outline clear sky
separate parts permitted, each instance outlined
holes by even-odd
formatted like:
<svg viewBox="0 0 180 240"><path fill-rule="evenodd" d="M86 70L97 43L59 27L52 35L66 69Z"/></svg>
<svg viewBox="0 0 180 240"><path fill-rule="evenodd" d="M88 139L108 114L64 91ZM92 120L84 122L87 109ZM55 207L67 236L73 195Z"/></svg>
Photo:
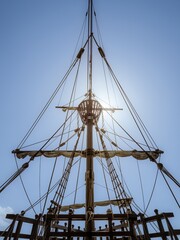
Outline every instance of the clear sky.
<svg viewBox="0 0 180 240"><path fill-rule="evenodd" d="M159 147L164 153L161 159L166 168L180 181L180 161L179 155L180 143L179 139L180 131L179 125L180 115L180 96L180 0L94 0L96 12L106 54L116 75L121 82L128 95ZM0 180L1 184L17 169L11 151L16 148L23 137L57 85L70 64L87 8L87 1L83 0L28 0L0 0L0 77L1 91L0 98L1 120L0 128L1 138ZM9 211L20 211L23 203L18 197L18 180L0 194L0 216ZM165 184L160 186L159 197L156 197L155 202L161 211L174 211L176 218L175 226L180 220L180 214L178 208ZM171 184L176 196L180 199L179 189ZM0 220L0 227L4 226L4 220ZM160 194L162 197L159 203Z"/></svg>

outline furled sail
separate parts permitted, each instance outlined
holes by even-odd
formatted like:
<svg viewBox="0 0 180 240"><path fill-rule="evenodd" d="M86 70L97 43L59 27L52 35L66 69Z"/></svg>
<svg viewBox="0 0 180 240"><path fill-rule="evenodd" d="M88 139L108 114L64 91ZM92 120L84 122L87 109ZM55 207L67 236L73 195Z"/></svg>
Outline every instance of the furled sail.
<svg viewBox="0 0 180 240"><path fill-rule="evenodd" d="M132 198L127 198L127 199L111 200L102 201L94 202L94 207L103 206L113 205L116 206L128 205L131 204L132 200ZM85 203L81 203L79 204L75 204L63 206L61 206L61 211L66 212L64 211L68 211L71 207L71 209L79 209L85 207Z"/></svg>
<svg viewBox="0 0 180 240"><path fill-rule="evenodd" d="M22 159L23 159L28 156L31 157L38 157L43 156L48 158L52 158L62 156L67 157L71 157L73 153L74 158L75 157L84 157L84 159L87 155L87 152L85 151L78 151L72 152L74 151L60 150L52 150L54 151L49 150L33 151L21 151L17 149L18 150L14 150L12 153L16 154L17 158ZM136 151L138 150L126 151L121 150L119 151L115 151L111 150L110 152L108 149L108 156L111 158L116 156L121 157L129 157L131 156L138 160L144 160L150 158L156 159L160 156L159 155L163 153L163 151L156 149L158 150L152 151ZM105 151L97 151L95 150L93 155L95 156L93 157L98 157L105 158L107 155Z"/></svg>

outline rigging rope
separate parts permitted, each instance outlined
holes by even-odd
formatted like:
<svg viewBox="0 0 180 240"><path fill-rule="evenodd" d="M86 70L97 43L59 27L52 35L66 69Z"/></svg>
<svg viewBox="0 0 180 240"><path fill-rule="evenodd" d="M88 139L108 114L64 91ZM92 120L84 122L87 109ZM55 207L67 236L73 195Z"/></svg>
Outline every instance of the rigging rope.
<svg viewBox="0 0 180 240"><path fill-rule="evenodd" d="M109 136L104 133L106 132L101 130L103 129L99 129L104 136L110 143L111 144L113 145L118 149L122 150L123 149L119 147L116 143L111 140Z"/></svg>
<svg viewBox="0 0 180 240"><path fill-rule="evenodd" d="M126 131L119 123L116 119L115 120L113 116L111 116L107 111L108 115L110 115L111 118L113 118L114 122L128 135L132 140L135 144L136 142L137 147L138 145L142 151L146 152L140 144ZM149 156L152 161L153 160L155 159L151 159L153 157ZM148 156L148 153L147 154Z"/></svg>
<svg viewBox="0 0 180 240"><path fill-rule="evenodd" d="M41 162L42 158L40 156L39 167L39 199L40 199L42 195L41 192L41 174L42 164L42 160ZM40 212L42 212L42 202L40 202Z"/></svg>
<svg viewBox="0 0 180 240"><path fill-rule="evenodd" d="M113 132L113 133L107 130L106 131L106 132L114 135L118 137L128 146L132 149L133 149L130 145L123 140L124 139L128 141L135 142L131 139L123 136L118 135L116 132ZM143 146L146 147L148 147L143 143L138 142L138 144ZM151 149L155 150L155 148L151 146ZM110 126L109 127L112 129Z"/></svg>
<svg viewBox="0 0 180 240"><path fill-rule="evenodd" d="M52 191L53 193L53 190L57 187L60 182L60 180L59 180L48 190L50 191L45 193L40 197L42 198L39 198L35 203L34 201L33 205L27 208L24 212L26 213L28 211L32 208L32 206L34 207L39 204L42 200L44 200L48 193L49 195ZM79 187L78 189L82 187L83 186L85 185L83 183L83 185ZM74 166L78 161L77 161L72 165ZM66 198L68 196L67 194Z"/></svg>
<svg viewBox="0 0 180 240"><path fill-rule="evenodd" d="M86 185L84 184L83 184L76 189L70 193L65 196L64 195L64 199L68 197L73 194L80 189ZM74 165L74 164L73 163L73 165Z"/></svg>
<svg viewBox="0 0 180 240"><path fill-rule="evenodd" d="M33 143L22 147L21 150L27 148L41 143L45 142L50 138L46 138L46 139ZM56 139L55 140L62 135L64 135L68 134L75 131L73 130L75 129L71 130L62 134L62 133L57 135L52 138L52 139ZM49 146L48 144L47 148ZM66 129L68 126L65 128ZM74 119L73 120L74 122Z"/></svg>
<svg viewBox="0 0 180 240"><path fill-rule="evenodd" d="M147 218L149 216L146 213L149 205L152 198L152 195L154 191L157 180L158 172L159 172L158 170L160 169L157 169L157 172L154 184L150 198L147 205L144 213ZM137 203L133 200L132 204L135 209L141 213L144 211L137 205ZM150 224L155 231L159 230L158 229L157 223L156 225L154 222L152 224L150 221ZM128 186L125 181L124 179L124 182L126 186L127 190L129 194L129 196L133 196L132 195ZM167 183L168 187L170 187L162 172L160 173L162 174L164 178ZM176 198L175 198L176 200L175 200L179 208L179 203L178 203ZM175 197L173 193L172 191L172 193L173 197ZM169 190L171 191L173 190Z"/></svg>
<svg viewBox="0 0 180 240"><path fill-rule="evenodd" d="M146 213L151 201L155 188L157 181L159 171L157 168L157 170L154 183L153 186L150 197L149 196L149 200L146 207L144 211L144 215Z"/></svg>
<svg viewBox="0 0 180 240"><path fill-rule="evenodd" d="M28 194L24 183L21 174L20 177L19 175L20 179L23 189L28 200L30 205L31 205L32 208L35 214L37 214L34 208L31 200ZM17 159L15 155L14 153L14 155L15 161L17 169L18 169L18 164Z"/></svg>
<svg viewBox="0 0 180 240"><path fill-rule="evenodd" d="M81 160L83 158L80 157L79 163L77 176L76 183L75 191L74 200L74 205L76 203L76 199L78 187L79 180L80 174ZM81 149L82 151L84 140L84 133L82 139Z"/></svg>
<svg viewBox="0 0 180 240"><path fill-rule="evenodd" d="M56 156L54 164L53 169L50 180L48 187L47 194L45 200L43 209L43 213L44 213L47 202L48 194L49 194L52 182L54 173L55 172L55 168L57 163L57 158ZM62 134L60 139L59 146L60 146L62 141L63 135L64 130L65 132L65 128L67 121L71 119L73 114L75 111L72 112L69 116L68 118L69 110L66 114L66 116L65 121L63 125ZM59 148L60 150L60 147Z"/></svg>
<svg viewBox="0 0 180 240"><path fill-rule="evenodd" d="M60 130L64 125L64 122L58 129L48 140L49 141L45 141L47 142L38 150L37 151L30 159L30 160L22 165L21 168L19 168L10 178L9 177L7 181L0 186L0 192L1 192L13 181L26 169L29 167L29 163L34 160L34 159L38 154L50 141ZM73 115L75 111L74 110L70 116L69 116L67 120Z"/></svg>
<svg viewBox="0 0 180 240"><path fill-rule="evenodd" d="M110 200L110 195L108 186L105 172L106 168L105 170L102 160L102 158L100 158L100 163L102 168L104 180L105 182L105 186L108 198L109 202ZM100 145L98 137L98 131L97 133L98 129L97 128L96 134L97 132L96 136L97 136L98 149L100 150ZM110 204L111 212L112 210L112 204ZM108 173L109 175L109 172Z"/></svg>
<svg viewBox="0 0 180 240"><path fill-rule="evenodd" d="M158 163L157 165L160 170L165 174L179 187L180 187L180 184L177 179L173 178L175 177L173 176L172 175L163 165L164 164Z"/></svg>
<svg viewBox="0 0 180 240"><path fill-rule="evenodd" d="M99 52L101 56L104 60L115 83L120 92L123 99L126 104L127 108L128 108L130 113L131 113L132 118L133 118L135 123L141 134L147 146L149 146L145 137L142 131L143 129L147 138L153 146L153 142L155 144L156 148L158 148L155 143L152 137L145 126L135 109L125 92L122 87L115 75L113 71L106 58L105 54L103 50L99 45L94 36L93 37L93 38L98 48ZM139 121L139 125L138 123ZM140 129L142 128L142 130ZM141 128L140 127L141 125Z"/></svg>
<svg viewBox="0 0 180 240"><path fill-rule="evenodd" d="M141 189L143 204L143 208L145 213L145 203L144 192L143 187L141 174L140 169L139 163L140 162L136 161L138 170L139 177Z"/></svg>
<svg viewBox="0 0 180 240"><path fill-rule="evenodd" d="M49 211L52 211L54 213L59 213L61 207L65 192L66 188L70 173L72 166L72 165L74 158L75 152L77 148L78 143L82 132L84 128L83 127L79 130L78 135L78 137L76 142L74 146L74 148L71 157L68 162L65 170L60 181L59 185L57 189L54 197L52 201L51 199L51 205Z"/></svg>
<svg viewBox="0 0 180 240"><path fill-rule="evenodd" d="M164 172L160 171L169 189L178 207L180 208L180 205L175 195L168 182L164 175Z"/></svg>
<svg viewBox="0 0 180 240"><path fill-rule="evenodd" d="M76 76L75 79L75 80L72 92L69 105L70 105L70 104L72 101L73 93L75 96L75 90L77 82L77 78L79 70L80 63L81 61L79 61L79 63ZM47 198L50 188L52 178L53 174L52 172L52 174L49 187L47 192L46 199L44 205L43 211L44 213L46 202L47 202ZM77 59L80 59L81 60L81 57L79 53L78 52ZM61 140L63 135L64 134L61 134ZM65 121L64 126L65 128L65 125L66 121ZM61 142L59 145L61 146ZM68 112L67 115L65 116L68 116ZM66 141L67 142L70 138ZM85 46L87 44L86 42ZM72 116L71 114L70 117ZM64 133L64 128L63 131ZM55 165L54 168L55 170ZM81 54L82 56L82 53Z"/></svg>
<svg viewBox="0 0 180 240"><path fill-rule="evenodd" d="M79 181L80 173L81 162L82 158L80 158L79 163L77 175L76 182L75 190L74 193L75 191L73 204L77 203L76 202L76 198L77 194L78 186Z"/></svg>
<svg viewBox="0 0 180 240"><path fill-rule="evenodd" d="M84 48L81 48L79 52L69 68L60 82L49 99L47 103L46 103L44 107L34 122L24 137L21 141L17 148L21 148L24 144L36 126L40 120L51 103L57 94L58 92L65 82L70 73L75 66L78 61L80 60L82 55L84 51L84 49L88 42L88 40L87 40L83 47Z"/></svg>
<svg viewBox="0 0 180 240"><path fill-rule="evenodd" d="M57 93L64 83L72 69L76 64L78 60L77 58L76 58L68 70L63 78L59 84L56 88L55 90L48 101L45 105L44 107L32 125L25 136L20 143L17 148L21 148L32 132L39 121L40 120L47 109L56 95Z"/></svg>
<svg viewBox="0 0 180 240"><path fill-rule="evenodd" d="M107 165L111 179L115 195L117 200L122 198L125 199L129 197L123 188L116 171L110 157L103 139L103 136L100 131L97 124L96 123L96 128L98 135L99 133L99 138L102 146L105 153L105 156ZM131 207L130 203L127 208L127 204L125 207L123 205L122 208L124 213L126 213L126 210L128 210L128 207L132 210ZM119 210L121 214L121 208L119 205Z"/></svg>
<svg viewBox="0 0 180 240"><path fill-rule="evenodd" d="M76 73L75 78L73 85L73 87L71 93L70 99L68 105L69 108L72 102L74 103L75 94L76 94L77 81L80 67L81 60L80 59ZM70 131L71 126L72 122L70 118L69 131ZM66 158L64 158L64 165L63 170L64 172ZM66 146L66 150L68 147L68 143ZM73 97L74 95L74 99Z"/></svg>
<svg viewBox="0 0 180 240"><path fill-rule="evenodd" d="M149 149L150 151L150 148L149 145L142 131L143 129L148 139L149 139L151 144L152 144L151 138L149 138L148 134L146 133L145 129L146 130L145 125L142 123L142 121L137 113L129 99L124 91L121 85L120 84L109 64L106 58L103 59L104 59L109 69L110 73L112 74L112 76L131 114L131 115L134 120L134 121L145 142ZM141 129L140 127L139 124L141 125L142 128L142 130ZM137 121L139 121L139 124L138 123ZM136 120L136 118L138 119ZM136 115L136 118L135 118Z"/></svg>
<svg viewBox="0 0 180 240"><path fill-rule="evenodd" d="M40 199L36 201L33 205L34 206L38 204L40 202L45 198L47 199L48 194L53 191L56 187L57 186L59 185L62 179L58 181L51 189L49 188L47 193L44 194ZM26 208L26 212L31 209L30 208L30 206L27 210ZM78 140L80 137L80 135L78 134L79 135ZM83 132L83 127L82 130ZM45 203L44 206L46 205Z"/></svg>
<svg viewBox="0 0 180 240"><path fill-rule="evenodd" d="M135 140L135 139L130 136L130 135L118 122L112 117L117 124L130 138L144 151L152 162L154 162L160 170L168 176L179 188L180 186L180 184L170 173L161 163L157 163L155 159L151 156L149 155L147 151L145 151L141 145L136 141Z"/></svg>

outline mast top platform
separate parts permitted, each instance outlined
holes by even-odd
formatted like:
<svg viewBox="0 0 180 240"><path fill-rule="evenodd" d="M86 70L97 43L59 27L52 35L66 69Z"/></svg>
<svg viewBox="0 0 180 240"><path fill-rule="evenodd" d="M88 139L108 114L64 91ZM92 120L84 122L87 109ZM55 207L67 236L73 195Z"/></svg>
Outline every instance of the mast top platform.
<svg viewBox="0 0 180 240"><path fill-rule="evenodd" d="M88 121L88 120L92 120L93 124L95 124L97 123L99 118L102 111L102 107L100 103L96 100L88 99L83 101L82 101L77 108L81 118L82 122L87 125Z"/></svg>

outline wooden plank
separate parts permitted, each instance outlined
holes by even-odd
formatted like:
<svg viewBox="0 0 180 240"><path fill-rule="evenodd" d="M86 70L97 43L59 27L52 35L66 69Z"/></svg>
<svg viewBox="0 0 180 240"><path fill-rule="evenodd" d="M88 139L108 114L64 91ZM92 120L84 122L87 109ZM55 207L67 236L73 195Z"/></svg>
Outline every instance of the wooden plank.
<svg viewBox="0 0 180 240"><path fill-rule="evenodd" d="M108 222L109 228L110 240L113 240L113 235L112 234L113 230L112 221L112 216L113 218L111 210L107 213L108 215Z"/></svg>
<svg viewBox="0 0 180 240"><path fill-rule="evenodd" d="M20 233L22 226L23 222L19 220L16 230L14 238L14 240L18 240L18 237Z"/></svg>
<svg viewBox="0 0 180 240"><path fill-rule="evenodd" d="M73 221L79 221L86 220L86 215L84 214L72 214L74 215L66 214L57 214L59 215L51 214L46 214L48 215L44 215L44 217L48 217L48 219L54 220L52 219L61 220L69 220L67 219L72 218ZM21 220L23 222L34 224L35 221L37 220L32 218L26 217L19 215L17 219L17 220ZM94 214L94 220L100 221L101 220L108 220L108 215L106 214ZM113 214L113 219L116 220L127 220L127 214ZM13 214L7 214L6 218L9 219L15 219L13 218L17 215ZM137 215L135 214L128 214L129 217L133 217ZM42 221L41 224L43 223Z"/></svg>
<svg viewBox="0 0 180 240"><path fill-rule="evenodd" d="M71 232L71 237L91 237L96 236L94 237L102 236L106 237L107 236L111 236L109 237L113 236L115 237L118 236L129 236L130 238L131 234L130 231L123 232L119 231L120 232L114 232L110 233L109 231L103 232L96 232L92 231L94 232ZM61 236L68 237L69 235L69 233L67 232L57 232L59 233L54 232L50 232L49 235L49 237L56 237L60 236L61 238Z"/></svg>
<svg viewBox="0 0 180 240"><path fill-rule="evenodd" d="M74 237L81 237L92 236L103 237L111 235L108 233L110 232L100 232L96 231L98 232L90 232L92 233L84 232L71 232L71 236ZM53 237L66 237L68 236L68 232L60 232L54 233L56 232L50 232L50 236ZM111 234L115 237L131 236L129 231L125 232L114 232ZM160 232L158 233L150 233L149 236L150 238L154 238L161 237L161 233ZM19 234L19 238L30 239L31 235L29 234ZM6 237L7 235L7 231L0 231L1 238L2 237ZM176 235L180 235L180 229L176 230L174 230L174 231ZM41 236L37 236L37 239L39 240L43 240L43 237ZM143 235L137 235L137 238L143 237L145 240L145 236ZM168 231L165 231L165 236L169 236L170 235ZM12 237L15 237L15 233L12 233Z"/></svg>
<svg viewBox="0 0 180 240"><path fill-rule="evenodd" d="M36 220L31 218L25 217L21 215L18 215L17 220L17 221L21 220L20 221L33 224ZM17 216L14 214L7 214L6 217L8 219L13 219Z"/></svg>
<svg viewBox="0 0 180 240"><path fill-rule="evenodd" d="M165 216L166 224L167 222L168 229L170 233L171 239L179 240L178 239L178 238L174 231L174 230L168 218ZM173 236L174 236L174 237L173 238Z"/></svg>
<svg viewBox="0 0 180 240"><path fill-rule="evenodd" d="M41 214L36 216L36 220L33 225L32 227L31 236L30 240L32 240L36 239L37 235L38 235L38 231L39 223L41 218Z"/></svg>
<svg viewBox="0 0 180 240"><path fill-rule="evenodd" d="M157 233L151 233L149 234L150 238L153 238L162 237L161 233L159 232ZM169 231L165 231L164 234L167 238L168 235L169 237L170 235ZM180 230L175 230L176 235L180 235Z"/></svg>
<svg viewBox="0 0 180 240"><path fill-rule="evenodd" d="M48 218L53 219L57 219L68 220L69 216L69 214L62 214L56 215L52 214L48 214ZM71 216L72 220L81 221L86 219L86 215L84 214L74 214ZM113 214L113 219L116 220L127 220L127 214ZM22 220L24 222L28 223L32 223L32 224L37 220L30 218L19 215L18 217L18 221L19 219ZM94 219L97 220L106 220L108 219L108 215L106 214L94 214ZM166 215L167 218L173 217L175 215L172 213L164 213L158 215L163 219L164 219ZM156 215L149 217L143 219L147 222L149 222L156 221L157 219ZM17 215L13 214L7 214L6 218L9 219L15 219L13 218ZM129 214L130 218L132 216L136 216L136 214ZM139 223L140 223L139 219L138 222Z"/></svg>
<svg viewBox="0 0 180 240"><path fill-rule="evenodd" d="M156 216L156 220L158 224L159 229L161 234L162 239L165 240L167 239L165 233L164 227L162 221L162 216L159 214L157 209L155 210ZM163 217L164 219L164 214Z"/></svg>
<svg viewBox="0 0 180 240"><path fill-rule="evenodd" d="M166 215L167 218L174 217L174 214L171 212L167 213L158 214L160 215L158 216L162 219L164 219ZM155 215L153 216L144 218L145 221L148 222L152 222L157 220L157 215Z"/></svg>
<svg viewBox="0 0 180 240"><path fill-rule="evenodd" d="M136 240L137 238L136 239L137 235L134 227L136 220L137 222L137 215L132 215L128 214L129 225L131 234L131 238L132 240Z"/></svg>
<svg viewBox="0 0 180 240"><path fill-rule="evenodd" d="M21 233L18 235L19 239L30 239L31 235L29 234L23 234ZM1 237L7 237L7 232L5 232L1 231L0 234ZM43 240L43 237L40 236L36 238L39 240ZM15 233L12 233L11 237L15 237Z"/></svg>
<svg viewBox="0 0 180 240"><path fill-rule="evenodd" d="M134 237L133 228L134 221L136 220L137 214L113 214L112 219L110 218L109 214L94 214L94 221L103 221L109 224L108 228L102 230L89 232L79 231L70 230L71 222L69 225L69 231L65 232L63 230L54 232L52 227L48 229L47 236L56 238L69 237L89 237L87 236L94 237L110 237L112 240L112 237ZM171 236L172 232L170 231L164 230L161 220L165 218L165 219L169 217L173 217L173 213L168 213L158 214L151 217L140 219L138 220L138 224L142 224L144 228L144 234L135 236L138 238L149 239L160 237L164 239L168 236ZM7 216L8 219L12 219L18 223L16 229L11 232L7 231L0 231L0 235L3 237L8 237L10 232L10 236L15 239L23 238L26 239L32 239L32 234L26 234L20 233L21 225L24 223L29 223L33 226L38 226L42 226L43 221L39 221L38 225L37 225L37 219L28 218L21 215L9 214ZM86 219L85 214L63 214L55 215L49 214L42 216L49 221L49 227L54 220L69 221L67 220L74 221L80 221L85 222ZM120 231L114 231L112 224L112 220L117 220L121 221L126 220L130 223L131 220L131 231L126 231L125 229ZM154 221L160 221L162 225L159 232L149 233L147 227L147 223ZM173 229L173 233L178 236L180 235L180 229ZM37 236L37 239L41 240L44 237L40 236Z"/></svg>
<svg viewBox="0 0 180 240"><path fill-rule="evenodd" d="M54 220L52 219L61 220L69 220L67 219L72 218L73 221L79 221L86 220L86 215L84 214L75 214L71 215L67 214L61 214L57 215L53 214L47 214L48 218ZM128 215L127 217L127 214L113 214L113 220L128 220L128 216L131 217L129 218L133 217L137 217L137 215L135 214L128 214ZM98 221L103 220L108 220L108 215L106 214L94 214L93 217L93 219Z"/></svg>

